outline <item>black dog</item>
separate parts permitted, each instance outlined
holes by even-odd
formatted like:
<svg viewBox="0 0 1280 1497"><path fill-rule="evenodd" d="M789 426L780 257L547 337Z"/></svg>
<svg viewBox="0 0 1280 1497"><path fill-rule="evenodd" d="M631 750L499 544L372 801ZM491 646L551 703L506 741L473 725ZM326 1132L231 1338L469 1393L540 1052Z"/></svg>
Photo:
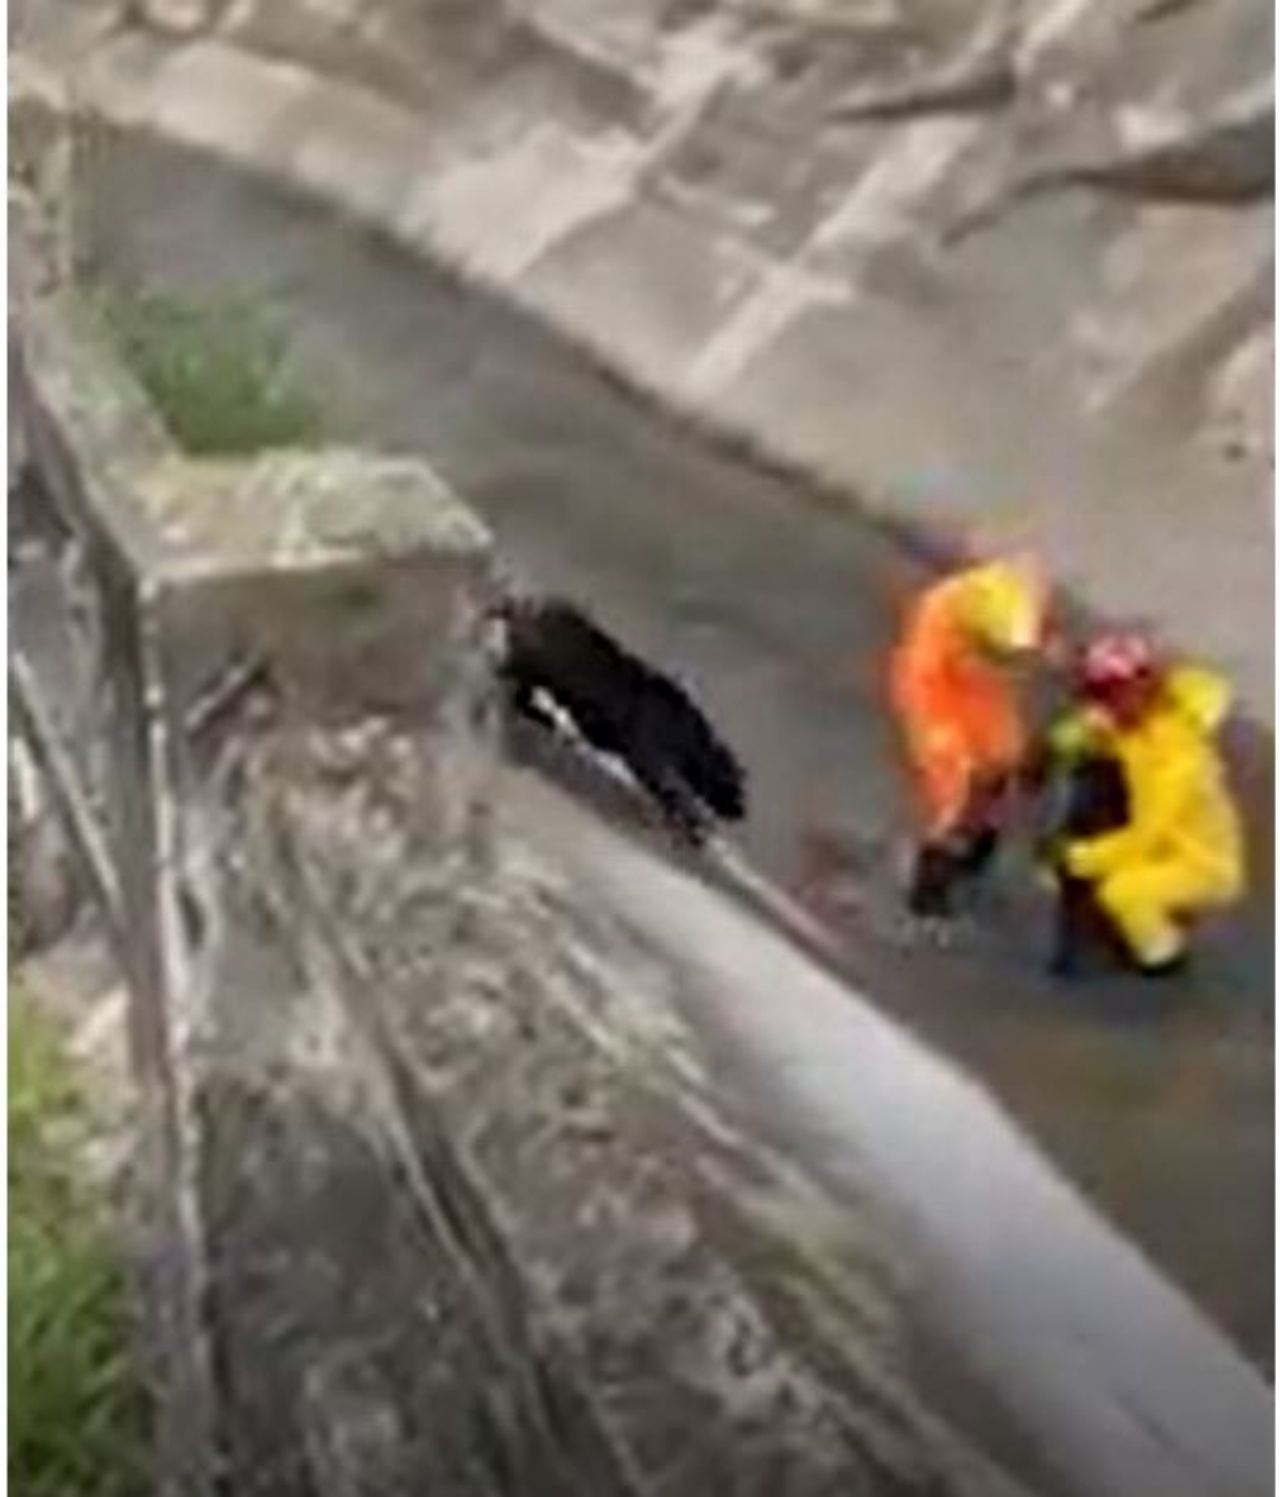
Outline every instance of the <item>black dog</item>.
<svg viewBox="0 0 1280 1497"><path fill-rule="evenodd" d="M681 835L696 844L705 838L708 816L728 821L741 820L746 813L745 772L682 687L626 650L578 608L558 598L505 601L496 612L506 628L498 669L511 708L525 718L554 729L558 725L537 699L541 692L569 716L580 734L597 751L620 758Z"/></svg>

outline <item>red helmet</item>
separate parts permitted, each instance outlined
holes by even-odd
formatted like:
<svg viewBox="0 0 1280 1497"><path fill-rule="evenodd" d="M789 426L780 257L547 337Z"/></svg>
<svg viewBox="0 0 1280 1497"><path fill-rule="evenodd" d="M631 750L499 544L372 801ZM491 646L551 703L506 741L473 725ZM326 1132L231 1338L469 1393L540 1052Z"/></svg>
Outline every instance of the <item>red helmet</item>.
<svg viewBox="0 0 1280 1497"><path fill-rule="evenodd" d="M1115 634L1100 637L1086 648L1079 666L1079 687L1083 695L1105 707L1122 707L1146 698L1161 679L1162 671L1159 658L1150 641L1140 634Z"/></svg>

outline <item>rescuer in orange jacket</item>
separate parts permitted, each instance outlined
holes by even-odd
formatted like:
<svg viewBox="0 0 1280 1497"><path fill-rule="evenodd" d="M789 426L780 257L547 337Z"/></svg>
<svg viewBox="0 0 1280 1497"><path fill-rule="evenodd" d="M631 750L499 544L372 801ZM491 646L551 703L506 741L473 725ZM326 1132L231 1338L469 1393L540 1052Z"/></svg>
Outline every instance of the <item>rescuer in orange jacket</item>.
<svg viewBox="0 0 1280 1497"><path fill-rule="evenodd" d="M952 911L952 892L958 879L982 872L997 848L1003 806L1027 748L1028 737L1017 683L1010 668L1013 658L1039 652L1043 642L1047 597L1039 571L1027 560L1007 558L968 568L929 587L913 605L892 658L890 690L916 788L922 825L907 897L911 911L922 916L948 916Z"/></svg>

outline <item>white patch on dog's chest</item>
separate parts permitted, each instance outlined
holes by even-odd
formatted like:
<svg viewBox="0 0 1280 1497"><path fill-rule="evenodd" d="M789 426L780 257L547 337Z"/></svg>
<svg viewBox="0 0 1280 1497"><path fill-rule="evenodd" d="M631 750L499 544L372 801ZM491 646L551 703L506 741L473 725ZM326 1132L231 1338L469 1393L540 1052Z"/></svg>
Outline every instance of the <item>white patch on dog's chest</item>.
<svg viewBox="0 0 1280 1497"><path fill-rule="evenodd" d="M557 732L580 741L585 741L572 715L551 693L540 687L534 687L533 695L540 709L546 713L554 722Z"/></svg>
<svg viewBox="0 0 1280 1497"><path fill-rule="evenodd" d="M534 695L539 705L555 723L556 731L597 762L607 773L631 786L636 786L637 782L625 760L618 755L602 751L590 742L578 727L571 712L560 703L551 693L540 687L534 687Z"/></svg>

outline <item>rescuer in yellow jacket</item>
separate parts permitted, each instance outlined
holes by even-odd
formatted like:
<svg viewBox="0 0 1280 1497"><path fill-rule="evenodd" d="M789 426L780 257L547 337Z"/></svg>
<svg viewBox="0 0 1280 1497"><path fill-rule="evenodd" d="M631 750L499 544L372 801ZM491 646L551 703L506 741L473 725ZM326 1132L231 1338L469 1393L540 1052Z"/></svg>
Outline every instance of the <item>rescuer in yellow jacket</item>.
<svg viewBox="0 0 1280 1497"><path fill-rule="evenodd" d="M1186 920L1210 909L1229 906L1242 896L1245 880L1243 834L1217 738L1230 706L1230 689L1221 677L1190 664L1163 664L1141 636L1115 636L1097 641L1085 654L1079 685L1084 707L1053 731L1054 746L1059 752L1090 751L1114 756L1122 772L1129 805L1128 821L1117 830L1068 842L1058 853L1062 870L1071 879L1086 882L1138 970L1154 975L1178 968L1186 954Z"/></svg>
<svg viewBox="0 0 1280 1497"><path fill-rule="evenodd" d="M1009 667L1013 657L1035 652L1042 642L1047 598L1040 572L1026 559L1001 559L965 569L931 585L914 603L891 659L890 694L914 780L921 823L908 898L909 907L918 915L945 916L951 912L951 895L958 878L980 872L996 848L1004 799L1025 753L1028 735L1017 683Z"/></svg>

